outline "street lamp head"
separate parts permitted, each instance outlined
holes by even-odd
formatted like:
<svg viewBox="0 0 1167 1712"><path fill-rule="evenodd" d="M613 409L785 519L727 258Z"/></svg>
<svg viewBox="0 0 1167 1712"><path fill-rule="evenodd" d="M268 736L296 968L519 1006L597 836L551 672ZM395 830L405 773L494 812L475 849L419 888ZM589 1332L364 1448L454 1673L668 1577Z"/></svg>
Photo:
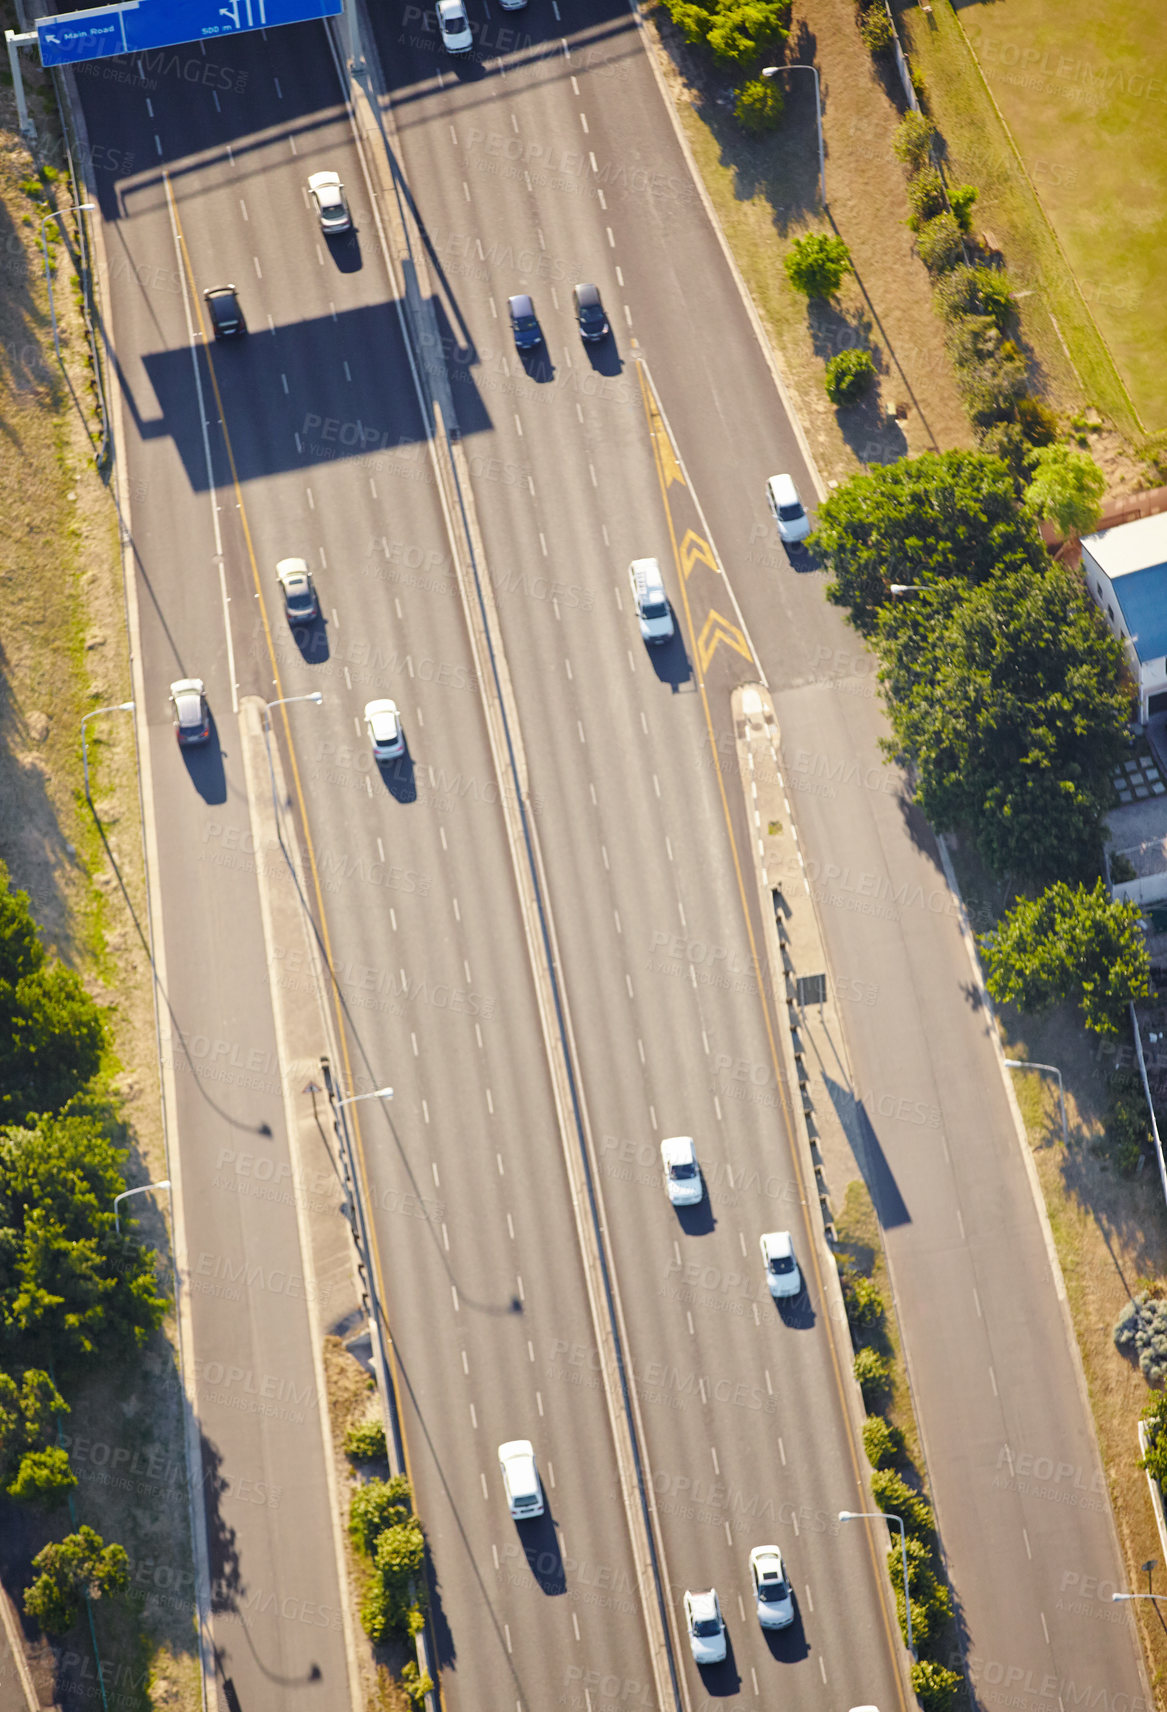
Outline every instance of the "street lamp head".
<svg viewBox="0 0 1167 1712"><path fill-rule="evenodd" d="M133 700L129 700L118 705L118 711L135 711L135 703Z"/></svg>
<svg viewBox="0 0 1167 1712"><path fill-rule="evenodd" d="M321 704L324 698L322 692L319 691L315 691L310 693L307 699L311 700L317 704Z"/></svg>
<svg viewBox="0 0 1167 1712"><path fill-rule="evenodd" d="M840 1511L838 1514L838 1520L841 1522L857 1519L861 1519L858 1514L848 1511Z"/></svg>
<svg viewBox="0 0 1167 1712"><path fill-rule="evenodd" d="M394 1095L394 1091L392 1087L384 1087L373 1091L369 1097L377 1098L392 1099Z"/></svg>
<svg viewBox="0 0 1167 1712"><path fill-rule="evenodd" d="M890 583L889 590L892 595L900 595L909 592L919 592L921 589L921 585L906 585L899 583Z"/></svg>
<svg viewBox="0 0 1167 1712"><path fill-rule="evenodd" d="M771 79L779 74L783 68L776 66L771 66L762 69L761 76L766 79Z"/></svg>

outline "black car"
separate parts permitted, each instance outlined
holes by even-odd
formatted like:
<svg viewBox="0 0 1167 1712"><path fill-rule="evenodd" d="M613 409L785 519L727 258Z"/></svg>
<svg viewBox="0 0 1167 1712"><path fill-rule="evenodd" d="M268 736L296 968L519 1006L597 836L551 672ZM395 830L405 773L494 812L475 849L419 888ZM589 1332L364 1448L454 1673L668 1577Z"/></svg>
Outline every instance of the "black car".
<svg viewBox="0 0 1167 1712"><path fill-rule="evenodd" d="M588 342L595 342L605 337L610 330L598 289L594 283L579 283L573 289L572 298L573 308L582 338Z"/></svg>
<svg viewBox="0 0 1167 1712"><path fill-rule="evenodd" d="M542 334L534 309L531 297L525 294L509 297L508 306L512 330L516 347L521 351L533 348L542 343Z"/></svg>
<svg viewBox="0 0 1167 1712"><path fill-rule="evenodd" d="M237 288L233 283L224 286L209 288L204 291L204 299L207 304L216 340L236 336L246 331L245 323L238 299Z"/></svg>

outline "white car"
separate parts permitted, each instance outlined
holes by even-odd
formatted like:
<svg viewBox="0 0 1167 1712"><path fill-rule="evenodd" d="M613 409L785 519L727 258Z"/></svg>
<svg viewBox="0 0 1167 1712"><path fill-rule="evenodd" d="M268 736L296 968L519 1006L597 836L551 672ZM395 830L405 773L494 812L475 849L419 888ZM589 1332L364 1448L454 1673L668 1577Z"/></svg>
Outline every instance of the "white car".
<svg viewBox="0 0 1167 1712"><path fill-rule="evenodd" d="M750 1553L749 1562L754 1591L757 1617L762 1628L785 1628L795 1620L792 1593L779 1548L773 1545L755 1547Z"/></svg>
<svg viewBox="0 0 1167 1712"><path fill-rule="evenodd" d="M759 1239L770 1293L776 1299L797 1296L802 1290L801 1274L793 1254L791 1238L789 1231L766 1233Z"/></svg>
<svg viewBox="0 0 1167 1712"><path fill-rule="evenodd" d="M438 0L435 8L439 31L444 46L450 54L469 53L473 47L473 37L463 0Z"/></svg>
<svg viewBox="0 0 1167 1712"><path fill-rule="evenodd" d="M402 754L405 746L399 711L395 702L389 699L380 699L367 703L364 710L365 722L375 757L379 760L396 758Z"/></svg>
<svg viewBox="0 0 1167 1712"><path fill-rule="evenodd" d="M332 171L321 171L310 175L308 182L308 189L322 228L326 235L338 234L351 230L352 222L339 175Z"/></svg>
<svg viewBox="0 0 1167 1712"><path fill-rule="evenodd" d="M692 1137L681 1136L664 1139L661 1144L661 1155L664 1168L666 1188L670 1202L675 1206L690 1206L699 1203L704 1195L704 1185Z"/></svg>
<svg viewBox="0 0 1167 1712"><path fill-rule="evenodd" d="M770 477L767 483L767 502L776 523L781 540L788 545L804 541L810 532L810 523L791 476L786 473Z"/></svg>
<svg viewBox="0 0 1167 1712"><path fill-rule="evenodd" d="M544 1514L544 1499L532 1445L529 1440L506 1441L497 1448L504 1487L511 1516L517 1520L534 1519Z"/></svg>
<svg viewBox="0 0 1167 1712"><path fill-rule="evenodd" d="M727 1652L726 1630L715 1587L704 1591L685 1591L683 1601L686 1624L693 1658L700 1665L715 1664L725 1660Z"/></svg>
<svg viewBox="0 0 1167 1712"><path fill-rule="evenodd" d="M287 558L276 563L276 575L284 598L286 613L290 622L309 622L319 615L319 607L311 574L306 561L301 558Z"/></svg>

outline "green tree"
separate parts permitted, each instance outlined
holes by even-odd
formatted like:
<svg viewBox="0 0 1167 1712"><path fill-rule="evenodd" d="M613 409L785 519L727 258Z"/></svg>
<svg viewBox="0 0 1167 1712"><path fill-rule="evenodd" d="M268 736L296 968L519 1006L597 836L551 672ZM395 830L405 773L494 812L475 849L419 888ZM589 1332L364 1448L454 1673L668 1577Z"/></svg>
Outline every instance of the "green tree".
<svg viewBox="0 0 1167 1712"><path fill-rule="evenodd" d="M904 1436L901 1429L890 1424L881 1415L868 1415L863 1424L862 1434L865 1451L872 1467L876 1469L893 1466L902 1459L904 1452Z"/></svg>
<svg viewBox="0 0 1167 1712"><path fill-rule="evenodd" d="M902 1520L906 1534L930 1547L935 1531L933 1511L927 1499L908 1485L901 1474L890 1468L873 1469L871 1480L871 1487L876 1506L882 1512L897 1516Z"/></svg>
<svg viewBox="0 0 1167 1712"><path fill-rule="evenodd" d="M385 1430L381 1421L368 1420L349 1426L345 1437L345 1455L355 1462L383 1461L387 1455Z"/></svg>
<svg viewBox="0 0 1167 1712"><path fill-rule="evenodd" d="M366 1587L361 1609L362 1622L367 1634L376 1642L384 1641L391 1635L403 1636L417 1633L424 1622L424 1612L428 1598L424 1572L425 1537L415 1516L410 1516L379 1533L373 1555L374 1569Z"/></svg>
<svg viewBox="0 0 1167 1712"><path fill-rule="evenodd" d="M828 397L832 403L838 406L850 404L857 401L870 391L875 378L875 366L869 351L852 348L836 353L826 364L825 386Z"/></svg>
<svg viewBox="0 0 1167 1712"><path fill-rule="evenodd" d="M890 1394L892 1387L891 1362L868 1345L857 1351L853 1363L854 1376L860 1387L865 1407L870 1409L878 1407Z"/></svg>
<svg viewBox="0 0 1167 1712"><path fill-rule="evenodd" d="M988 989L994 998L1033 1013L1070 998L1080 1005L1087 1028L1100 1035L1115 1035L1125 1023L1130 1002L1150 996L1150 962L1138 907L1130 901L1111 898L1101 878L1091 888L1056 882L1036 897L1017 901L994 930L979 939Z"/></svg>
<svg viewBox="0 0 1167 1712"><path fill-rule="evenodd" d="M780 48L788 38L792 0L706 0L664 0L665 8L688 42L707 46L717 61L724 66L745 66L758 59L763 50Z"/></svg>
<svg viewBox="0 0 1167 1712"><path fill-rule="evenodd" d="M784 96L775 79L758 78L748 80L738 92L735 103L735 117L748 134L758 137L776 130L780 124L784 113Z"/></svg>
<svg viewBox="0 0 1167 1712"><path fill-rule="evenodd" d="M1026 503L1036 516L1053 522L1065 538L1087 534L1095 527L1101 514L1101 500L1106 488L1105 477L1089 453L1075 449L1062 442L1040 447L1033 456L1033 477L1025 493Z"/></svg>
<svg viewBox="0 0 1167 1712"><path fill-rule="evenodd" d="M48 1634L65 1634L78 1619L86 1595L92 1600L115 1596L125 1591L129 1584L129 1560L123 1548L116 1544L107 1545L90 1526L82 1525L78 1531L61 1541L48 1544L34 1557L32 1566L39 1574L24 1594L24 1609Z"/></svg>
<svg viewBox="0 0 1167 1712"><path fill-rule="evenodd" d="M0 1372L0 1484L11 1480L29 1453L44 1450L56 1436L58 1417L69 1412L68 1406L47 1374L39 1370L29 1370L19 1382L6 1373Z"/></svg>
<svg viewBox="0 0 1167 1712"><path fill-rule="evenodd" d="M77 1477L72 1469L67 1451L62 1446L53 1446L42 1450L31 1451L24 1455L14 1479L6 1487L8 1495L14 1499L35 1504L45 1508L51 1508L64 1501L67 1493L78 1485Z"/></svg>
<svg viewBox="0 0 1167 1712"><path fill-rule="evenodd" d="M971 229L973 209L979 194L977 187L967 184L950 187L949 194L949 202L958 225L963 233L968 233Z"/></svg>
<svg viewBox="0 0 1167 1712"><path fill-rule="evenodd" d="M115 1228L114 1198L124 1187L120 1151L91 1115L41 1119L35 1129L15 1128L0 1132L0 1360L13 1367L47 1354L64 1367L100 1356L106 1360L139 1348L160 1323L166 1304L158 1290L152 1257L129 1230Z"/></svg>
<svg viewBox="0 0 1167 1712"><path fill-rule="evenodd" d="M820 504L813 546L834 576L826 591L832 602L851 608L851 621L863 632L872 633L892 582L913 585L946 578L974 584L1007 570L1044 570L1048 560L1033 519L1018 505L1013 477L1001 460L973 451L954 450L899 460L846 480Z"/></svg>
<svg viewBox="0 0 1167 1712"><path fill-rule="evenodd" d="M954 215L945 211L920 226L916 234L916 246L921 259L931 274L939 275L961 264L965 256L962 231Z"/></svg>
<svg viewBox="0 0 1167 1712"><path fill-rule="evenodd" d="M808 297L828 299L836 294L845 276L852 269L849 254L845 241L837 235L812 231L795 240L786 252L783 265L794 288Z"/></svg>
<svg viewBox="0 0 1167 1712"><path fill-rule="evenodd" d="M1102 624L1076 573L1051 564L1040 577L1028 570L995 577L969 590L951 582L885 608L876 641L885 663L879 675L888 699L895 748L914 766L916 802L939 830L968 827L992 871L1040 884L1061 876L1085 877L1099 871L1103 817L1113 798L1112 773L1122 754L1130 701L1121 646Z"/></svg>
<svg viewBox="0 0 1167 1712"><path fill-rule="evenodd" d="M987 316L1002 331L1015 315L1016 307L1008 276L1003 270L979 266L960 265L938 280L934 293L936 304L945 319L950 320L962 315Z"/></svg>
<svg viewBox="0 0 1167 1712"><path fill-rule="evenodd" d="M31 914L27 894L12 889L7 869L0 862L0 1121L24 1120L32 1112L59 1110L97 1072L106 1041L102 1016L75 973L48 959Z"/></svg>

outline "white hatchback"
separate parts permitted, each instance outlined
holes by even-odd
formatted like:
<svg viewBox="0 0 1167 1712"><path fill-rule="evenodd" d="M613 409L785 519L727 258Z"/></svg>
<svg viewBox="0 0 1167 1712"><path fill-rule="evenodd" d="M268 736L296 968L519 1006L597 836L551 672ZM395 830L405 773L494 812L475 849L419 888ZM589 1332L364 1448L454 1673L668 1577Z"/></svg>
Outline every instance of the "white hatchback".
<svg viewBox="0 0 1167 1712"><path fill-rule="evenodd" d="M308 189L322 228L326 235L340 234L351 230L352 222L339 175L333 171L321 171L311 175L308 180Z"/></svg>
<svg viewBox="0 0 1167 1712"><path fill-rule="evenodd" d="M810 523L792 478L789 474L780 474L769 478L767 485L767 502L776 523L781 540L788 545L804 541L810 532Z"/></svg>
<svg viewBox="0 0 1167 1712"><path fill-rule="evenodd" d="M529 1440L507 1441L497 1448L504 1487L511 1516L517 1520L534 1519L544 1514L544 1497L536 1465L533 1447Z"/></svg>
<svg viewBox="0 0 1167 1712"><path fill-rule="evenodd" d="M793 1254L791 1237L788 1231L766 1233L759 1239L770 1293L776 1299L798 1296L802 1289L801 1274Z"/></svg>
<svg viewBox="0 0 1167 1712"><path fill-rule="evenodd" d="M374 755L379 760L390 759L400 756L404 750L404 740L399 711L395 702L387 698L367 703L364 710L365 721Z"/></svg>
<svg viewBox="0 0 1167 1712"><path fill-rule="evenodd" d="M704 1185L692 1137L679 1136L662 1140L661 1153L667 1193L673 1206L691 1206L700 1202L704 1195Z"/></svg>
<svg viewBox="0 0 1167 1712"><path fill-rule="evenodd" d="M457 55L470 52L473 47L473 37L463 0L438 0L435 10L440 34L444 46L449 53Z"/></svg>

